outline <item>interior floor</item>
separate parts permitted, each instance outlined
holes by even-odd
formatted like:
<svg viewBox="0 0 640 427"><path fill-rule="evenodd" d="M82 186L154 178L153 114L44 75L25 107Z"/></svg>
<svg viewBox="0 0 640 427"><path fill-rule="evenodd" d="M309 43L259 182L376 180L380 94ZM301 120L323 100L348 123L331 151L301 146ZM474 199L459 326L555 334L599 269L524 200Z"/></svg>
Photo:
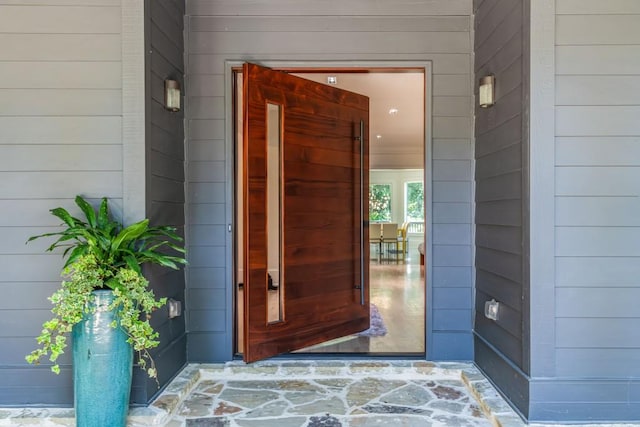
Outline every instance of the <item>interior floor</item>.
<svg viewBox="0 0 640 427"><path fill-rule="evenodd" d="M424 267L419 264L420 257L417 247L423 240L423 235L414 235L409 238L407 254L404 258L393 251L383 249L381 254L375 245L371 245L370 280L370 301L377 307L387 331L384 336L370 336L352 335L302 349L298 352L321 353L356 353L395 354L425 353L425 286Z"/></svg>

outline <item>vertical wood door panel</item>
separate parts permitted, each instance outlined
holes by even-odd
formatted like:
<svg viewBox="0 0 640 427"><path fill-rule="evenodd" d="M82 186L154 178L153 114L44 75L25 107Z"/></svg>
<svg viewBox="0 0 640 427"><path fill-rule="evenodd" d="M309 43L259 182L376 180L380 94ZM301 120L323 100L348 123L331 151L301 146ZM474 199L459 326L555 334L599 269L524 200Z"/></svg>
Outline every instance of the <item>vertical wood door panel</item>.
<svg viewBox="0 0 640 427"><path fill-rule="evenodd" d="M244 360L250 362L358 332L369 327L368 246L368 110L369 102L367 97L251 64L245 64L243 69L244 143L244 274L245 291L244 296ZM281 322L267 322L267 125L266 112L268 103L281 105L281 136L280 155L282 275L283 309ZM361 302L361 281L364 285L364 300ZM364 124L364 135L360 135L361 120ZM361 262L366 266L361 273Z"/></svg>

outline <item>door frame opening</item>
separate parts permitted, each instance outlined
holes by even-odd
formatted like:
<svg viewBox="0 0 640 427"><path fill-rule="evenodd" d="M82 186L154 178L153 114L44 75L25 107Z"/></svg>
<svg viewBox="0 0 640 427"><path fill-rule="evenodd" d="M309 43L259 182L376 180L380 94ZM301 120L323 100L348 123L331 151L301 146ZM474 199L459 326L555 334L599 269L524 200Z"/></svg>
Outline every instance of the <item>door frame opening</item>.
<svg viewBox="0 0 640 427"><path fill-rule="evenodd" d="M425 357L428 361L433 353L433 290L431 285L433 281L433 182L432 173L433 165L432 86L432 61L329 61L325 62L309 61L262 61L251 58L251 62L280 71L300 73L309 72L336 72L334 73L377 71L396 72L417 71L424 74L424 174L423 178L424 190L425 228L424 232L425 254L425 273L423 278L425 289L425 311L424 315L425 327ZM232 83L234 74L246 61L228 59L225 63L225 141L226 177L225 198L227 202L226 216L229 230L226 237L227 248L226 256L233 261L233 268L227 270L225 280L229 287L230 292L225 292L225 305L233 308L227 311L225 322L228 330L233 332L227 337L229 347L235 355L237 333L236 268L235 261L238 242L237 240L235 203L237 182L235 161L236 153L235 116L235 87Z"/></svg>

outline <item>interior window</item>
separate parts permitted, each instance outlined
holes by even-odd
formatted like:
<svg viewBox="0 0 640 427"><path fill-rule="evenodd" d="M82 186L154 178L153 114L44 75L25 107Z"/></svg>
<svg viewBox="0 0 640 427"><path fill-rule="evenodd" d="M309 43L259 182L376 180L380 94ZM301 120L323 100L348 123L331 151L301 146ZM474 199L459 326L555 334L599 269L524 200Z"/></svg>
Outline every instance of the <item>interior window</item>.
<svg viewBox="0 0 640 427"><path fill-rule="evenodd" d="M392 197L390 184L370 184L369 211L369 217L371 222L387 222L391 221L391 203Z"/></svg>

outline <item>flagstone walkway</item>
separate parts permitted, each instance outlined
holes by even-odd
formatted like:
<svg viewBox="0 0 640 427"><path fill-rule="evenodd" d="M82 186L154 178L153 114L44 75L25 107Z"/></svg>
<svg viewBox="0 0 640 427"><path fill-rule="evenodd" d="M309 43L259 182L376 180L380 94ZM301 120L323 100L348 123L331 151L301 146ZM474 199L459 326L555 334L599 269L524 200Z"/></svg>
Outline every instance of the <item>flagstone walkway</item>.
<svg viewBox="0 0 640 427"><path fill-rule="evenodd" d="M224 364L194 364L187 366L149 406L130 410L128 427L162 426L167 427L459 427L521 427L526 425L505 402L485 377L470 363L435 363L423 361L381 360L302 360L267 361L248 365L241 362L231 362ZM75 426L73 409L32 408L0 409L0 426Z"/></svg>
<svg viewBox="0 0 640 427"><path fill-rule="evenodd" d="M375 362L316 361L312 362L295 362L265 363L253 365L227 365L223 367L206 367L200 371L201 378L187 398L180 404L168 427L214 426L264 427L414 426L491 426L475 399L470 395L460 375L460 366L444 366L426 362Z"/></svg>
<svg viewBox="0 0 640 427"><path fill-rule="evenodd" d="M150 406L131 409L127 426L204 427L345 427L403 426L414 427L460 426L479 427L497 425L496 415L502 416L500 424L507 427L523 424L472 364L450 363L434 363L423 361L282 360L262 362L249 365L239 362L187 366ZM19 409L0 409L0 426L74 426L73 409L23 408ZM494 400L493 408L477 401L470 386Z"/></svg>

